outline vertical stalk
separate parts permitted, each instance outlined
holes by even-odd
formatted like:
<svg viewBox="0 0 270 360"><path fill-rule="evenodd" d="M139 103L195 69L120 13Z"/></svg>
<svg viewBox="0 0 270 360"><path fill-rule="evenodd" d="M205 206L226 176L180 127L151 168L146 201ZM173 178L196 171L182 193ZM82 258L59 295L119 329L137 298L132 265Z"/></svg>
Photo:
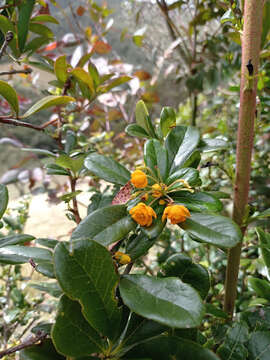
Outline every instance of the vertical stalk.
<svg viewBox="0 0 270 360"><path fill-rule="evenodd" d="M233 219L240 227L244 236L246 228L243 224L243 220L248 202L249 187L251 166L251 158L253 145L254 129L254 122L256 106L256 99L257 79L261 39L263 10L264 0L245 0L244 13L244 26L242 42L242 56L241 77L240 100L240 105L237 140L236 175L234 189ZM234 310L234 306L237 293L237 284L241 251L241 243L229 251L228 256L228 261L226 273L224 310L232 317ZM247 78L250 74L246 65L251 62L253 66L253 79L251 83Z"/></svg>

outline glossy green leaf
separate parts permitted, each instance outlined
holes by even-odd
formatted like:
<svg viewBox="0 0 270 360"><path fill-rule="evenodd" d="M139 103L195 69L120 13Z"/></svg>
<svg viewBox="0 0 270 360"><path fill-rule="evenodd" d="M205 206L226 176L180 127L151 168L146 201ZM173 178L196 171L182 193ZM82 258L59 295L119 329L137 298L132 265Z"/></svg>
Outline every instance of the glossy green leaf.
<svg viewBox="0 0 270 360"><path fill-rule="evenodd" d="M126 133L131 136L134 136L142 138L150 138L150 135L140 126L136 124L131 124L127 126L125 130Z"/></svg>
<svg viewBox="0 0 270 360"><path fill-rule="evenodd" d="M197 290L203 299L207 296L210 288L210 280L208 272L202 265L193 263L191 258L183 254L174 254L167 259L166 262L162 267L165 276L174 276L178 277L185 283L190 284L193 288Z"/></svg>
<svg viewBox="0 0 270 360"><path fill-rule="evenodd" d="M35 239L33 236L25 234L14 234L8 236L0 237L0 248L11 245L15 245L22 244L26 242L29 242Z"/></svg>
<svg viewBox="0 0 270 360"><path fill-rule="evenodd" d="M19 106L18 97L16 92L13 87L10 86L7 82L3 81L0 80L0 95L5 98L5 99L9 104L17 116L19 112Z"/></svg>
<svg viewBox="0 0 270 360"><path fill-rule="evenodd" d="M128 350L142 342L144 342L148 339L159 335L169 329L167 327L156 322L141 317L134 313L130 313L127 323L127 327L126 329L125 336L121 344L121 349L120 354L126 353Z"/></svg>
<svg viewBox="0 0 270 360"><path fill-rule="evenodd" d="M0 185L0 219L2 218L3 214L4 214L7 207L9 198L8 191L7 187L5 185L1 184ZM1 242L1 238L0 240Z"/></svg>
<svg viewBox="0 0 270 360"><path fill-rule="evenodd" d="M166 137L168 133L169 133L173 126L175 126L176 122L176 114L174 109L170 107L163 107L160 116L160 125L161 131L164 137Z"/></svg>
<svg viewBox="0 0 270 360"><path fill-rule="evenodd" d="M223 248L229 248L233 247L242 240L242 235L239 227L229 218L218 215L214 215L197 213L192 213L190 218L186 219L184 223L180 224L180 227L184 229L192 238L194 240L207 243Z"/></svg>
<svg viewBox="0 0 270 360"><path fill-rule="evenodd" d="M122 165L111 158L97 153L92 153L86 157L84 164L87 169L92 173L97 176L111 183L122 185L125 185L130 179L130 172Z"/></svg>
<svg viewBox="0 0 270 360"><path fill-rule="evenodd" d="M50 249L54 249L56 245L57 245L59 241L57 240L56 240L49 238L37 238L35 241L35 243L40 245L44 247L46 247Z"/></svg>
<svg viewBox="0 0 270 360"><path fill-rule="evenodd" d="M18 264L27 263L31 259L35 262L39 263L42 262L50 262L52 259L52 255L51 251L45 249L34 247L23 246L15 245L11 245L0 248L0 263L13 264Z"/></svg>
<svg viewBox="0 0 270 360"><path fill-rule="evenodd" d="M78 67L78 68L73 69L70 73L71 74L77 79L81 81L86 84L89 88L92 94L93 94L95 93L95 89L93 80L89 73L88 73L84 70L83 69Z"/></svg>
<svg viewBox="0 0 270 360"><path fill-rule="evenodd" d="M245 344L248 339L248 329L245 323L235 323L232 328L229 329L226 335L224 343L218 348L217 353L222 360L232 359L233 360L243 360L247 359L248 352Z"/></svg>
<svg viewBox="0 0 270 360"><path fill-rule="evenodd" d="M96 67L93 63L89 61L88 67L88 71L93 80L95 88L99 86L100 82L100 77L98 71Z"/></svg>
<svg viewBox="0 0 270 360"><path fill-rule="evenodd" d="M54 267L52 263L50 262L39 263L36 267L35 270L41 274L49 278L55 279Z"/></svg>
<svg viewBox="0 0 270 360"><path fill-rule="evenodd" d="M58 20L52 16L47 14L40 14L42 15L38 15L32 18L31 17L31 22L47 22L57 24L59 24Z"/></svg>
<svg viewBox="0 0 270 360"><path fill-rule="evenodd" d="M61 55L55 60L54 67L54 71L56 76L59 81L65 83L68 77L67 71L69 67L69 66L66 60L66 55Z"/></svg>
<svg viewBox="0 0 270 360"><path fill-rule="evenodd" d="M99 93L103 93L107 92L116 87L131 80L132 78L128 76L123 75L115 79L113 79L106 85L100 85L97 89L97 90Z"/></svg>
<svg viewBox="0 0 270 360"><path fill-rule="evenodd" d="M174 172L167 178L166 183L168 185L170 185L177 180L182 179L186 181L191 186L199 186L201 185L201 181L199 171L195 169L191 168L182 168ZM175 185L175 186L179 186L179 183Z"/></svg>
<svg viewBox="0 0 270 360"><path fill-rule="evenodd" d="M25 45L24 52L29 56L35 52L40 48L43 46L47 45L50 41L50 38L42 36L39 36L34 38Z"/></svg>
<svg viewBox="0 0 270 360"><path fill-rule="evenodd" d="M259 360L269 360L270 344L270 332L268 331L257 331L253 333L252 333L248 344L248 348L249 352L252 357L252 359Z"/></svg>
<svg viewBox="0 0 270 360"><path fill-rule="evenodd" d="M49 39L53 39L54 38L54 34L46 25L38 23L30 22L29 27L29 29L30 31L40 35Z"/></svg>
<svg viewBox="0 0 270 360"><path fill-rule="evenodd" d="M44 339L40 344L31 346L20 351L19 359L22 360L64 360L67 359L56 351L52 342L50 339Z"/></svg>
<svg viewBox="0 0 270 360"><path fill-rule="evenodd" d="M265 232L260 228L256 228L256 232L258 237L262 255L264 262L268 269L269 275L270 273L270 234Z"/></svg>
<svg viewBox="0 0 270 360"><path fill-rule="evenodd" d="M112 257L109 251L101 245L92 240L79 240L73 242L72 253L69 252L69 244L60 243L56 246L54 254L55 273L60 285L63 290L71 299L79 301L82 307L82 312L85 318L93 328L110 338L114 338L119 330L121 315L121 311L118 307L114 292L116 286L119 280L119 276L115 272Z"/></svg>
<svg viewBox="0 0 270 360"><path fill-rule="evenodd" d="M48 164L47 166L46 164L47 174L52 175L60 175L69 176L72 174L69 171L62 167L56 164Z"/></svg>
<svg viewBox="0 0 270 360"><path fill-rule="evenodd" d="M254 291L256 293L257 297L261 297L267 299L269 302L270 300L270 282L266 280L257 278L249 277L248 282L251 287Z"/></svg>
<svg viewBox="0 0 270 360"><path fill-rule="evenodd" d="M217 138L213 139L209 138L211 139L204 139L200 141L199 146L200 151L205 152L209 152L222 150L228 148L228 142L222 139Z"/></svg>
<svg viewBox="0 0 270 360"><path fill-rule="evenodd" d="M43 149L29 148L20 148L20 150L27 152L31 152L39 155L43 155L55 158L58 156L56 154L48 150Z"/></svg>
<svg viewBox="0 0 270 360"><path fill-rule="evenodd" d="M189 167L197 169L198 166L201 160L201 156L199 151L197 150L196 149L184 163L182 167L183 168L187 168Z"/></svg>
<svg viewBox="0 0 270 360"><path fill-rule="evenodd" d="M167 149L168 153L168 158L170 170L170 175L181 167L182 167L192 154L196 148L199 142L200 137L198 129L192 127L180 126L176 126L168 135L166 139L165 145Z"/></svg>
<svg viewBox="0 0 270 360"><path fill-rule="evenodd" d="M165 182L167 178L169 170L168 165L168 156L167 152L165 148L160 142L160 141L155 139L151 139L146 142L144 146L144 159L146 166L150 168L156 176L158 178L159 178L158 174L158 170L159 172L163 182Z"/></svg>
<svg viewBox="0 0 270 360"><path fill-rule="evenodd" d="M73 301L64 295L60 298L56 320L51 333L53 342L55 347L58 352L69 357L78 357L90 355L95 352L102 352L102 340L98 333L94 330L86 320L82 313L81 305L77 301Z"/></svg>
<svg viewBox="0 0 270 360"><path fill-rule="evenodd" d="M18 43L20 51L22 52L24 51L24 47L27 39L30 18L34 7L35 1L36 0L22 0L18 8L19 12L17 25Z"/></svg>
<svg viewBox="0 0 270 360"><path fill-rule="evenodd" d="M166 326L177 328L195 327L200 324L204 313L204 306L199 295L194 289L177 278L159 278L142 275L126 275L121 278L120 283L120 292L124 303L134 312L150 320L156 321Z"/></svg>
<svg viewBox="0 0 270 360"><path fill-rule="evenodd" d="M247 323L251 331L252 330L269 331L270 329L270 308L269 306L261 307L262 306L255 308L249 308L245 311L240 312L240 319Z"/></svg>
<svg viewBox="0 0 270 360"><path fill-rule="evenodd" d="M41 282L35 283L31 282L28 286L51 295L57 298L59 298L62 294L63 293L57 282Z"/></svg>
<svg viewBox="0 0 270 360"><path fill-rule="evenodd" d="M148 134L152 137L157 137L152 123L146 106L143 100L141 100L137 102L135 112L136 121L137 125L143 128L146 132Z"/></svg>
<svg viewBox="0 0 270 360"><path fill-rule="evenodd" d="M100 208L90 214L85 218L81 222L73 232L72 235L72 240L81 239L92 239L101 244L105 246L122 239L132 230L135 230L136 224L127 213L125 205L113 205L106 207Z"/></svg>
<svg viewBox="0 0 270 360"><path fill-rule="evenodd" d="M148 340L143 343L141 343L125 355L125 359L134 359L138 360L144 358L155 360L167 359L174 360L187 360L220 360L219 357L209 350L194 342L182 338L176 337L170 337L163 335L149 340Z"/></svg>
<svg viewBox="0 0 270 360"><path fill-rule="evenodd" d="M67 169L71 170L73 173L74 174L78 173L82 168L83 167L85 155L80 155L76 157L71 157L65 154L61 154L55 161L56 165L58 165Z"/></svg>
<svg viewBox="0 0 270 360"><path fill-rule="evenodd" d="M8 31L12 31L12 32L14 35L13 39L10 41L8 45L11 49L14 55L17 57L20 55L19 51L17 47L17 38L16 29L13 23L5 16L0 14L0 27L1 31L5 36Z"/></svg>
<svg viewBox="0 0 270 360"><path fill-rule="evenodd" d="M186 206L190 211L201 212L219 212L222 210L223 206L221 201L215 197L205 192L196 192L192 193L184 191L177 191L179 192L171 193L170 195L173 199L176 205L177 204L178 204Z"/></svg>
<svg viewBox="0 0 270 360"><path fill-rule="evenodd" d="M52 95L45 97L36 103L29 109L26 112L22 117L22 118L26 118L42 110L55 106L65 105L70 102L74 101L76 100L72 97L68 96L61 96Z"/></svg>

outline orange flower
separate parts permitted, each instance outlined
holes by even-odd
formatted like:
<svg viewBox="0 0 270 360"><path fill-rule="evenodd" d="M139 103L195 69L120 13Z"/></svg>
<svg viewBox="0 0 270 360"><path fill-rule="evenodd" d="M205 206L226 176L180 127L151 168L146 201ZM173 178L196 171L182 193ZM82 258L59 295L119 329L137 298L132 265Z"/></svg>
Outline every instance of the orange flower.
<svg viewBox="0 0 270 360"><path fill-rule="evenodd" d="M156 198L162 197L163 193L167 191L167 187L166 185L162 183L161 184L155 183L157 184L152 185L152 196Z"/></svg>
<svg viewBox="0 0 270 360"><path fill-rule="evenodd" d="M135 170L131 175L131 182L134 186L134 187L138 188L142 188L146 187L148 183L146 174L143 171L139 170Z"/></svg>
<svg viewBox="0 0 270 360"><path fill-rule="evenodd" d="M157 216L154 210L149 206L141 202L139 204L132 208L129 212L133 220L134 220L139 224L142 226L150 226L152 223L152 217L156 218Z"/></svg>
<svg viewBox="0 0 270 360"><path fill-rule="evenodd" d="M190 216L189 210L184 206L182 205L171 205L167 207L166 207L163 213L162 220L163 221L165 221L166 218L170 219L171 223L173 224L177 224L185 221L187 217L191 217Z"/></svg>
<svg viewBox="0 0 270 360"><path fill-rule="evenodd" d="M114 255L114 257L118 262L119 263L123 265L127 264L131 262L131 259L129 255L119 251L117 251Z"/></svg>

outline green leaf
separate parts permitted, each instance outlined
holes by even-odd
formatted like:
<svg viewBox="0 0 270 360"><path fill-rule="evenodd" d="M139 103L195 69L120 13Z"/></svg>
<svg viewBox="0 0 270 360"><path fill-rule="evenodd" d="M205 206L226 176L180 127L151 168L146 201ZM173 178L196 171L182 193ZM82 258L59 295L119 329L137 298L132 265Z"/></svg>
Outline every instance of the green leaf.
<svg viewBox="0 0 270 360"><path fill-rule="evenodd" d="M49 294L57 298L58 298L62 295L62 291L58 284L58 282L43 282L33 283L31 282L28 286L38 290Z"/></svg>
<svg viewBox="0 0 270 360"><path fill-rule="evenodd" d="M54 38L54 33L46 26L42 24L38 23L30 22L29 27L29 29L30 31L40 35L45 38L51 39L50 40Z"/></svg>
<svg viewBox="0 0 270 360"><path fill-rule="evenodd" d="M43 15L38 15L30 19L32 20L29 21L34 22L47 22L57 24L59 24L58 20L52 16L47 14L41 14Z"/></svg>
<svg viewBox="0 0 270 360"><path fill-rule="evenodd" d="M40 245L44 247L46 247L50 249L54 249L56 245L57 245L59 241L57 240L52 239L48 238L39 238L35 240L35 243Z"/></svg>
<svg viewBox="0 0 270 360"><path fill-rule="evenodd" d="M76 147L77 143L77 137L74 131L70 130L69 129L66 133L65 140L65 147L64 149L67 154L71 154L69 153Z"/></svg>
<svg viewBox="0 0 270 360"><path fill-rule="evenodd" d="M35 269L36 271L49 278L55 279L54 267L52 263L50 262L44 262L40 263L39 263Z"/></svg>
<svg viewBox="0 0 270 360"><path fill-rule="evenodd" d="M20 148L20 150L27 152L31 152L36 154L43 155L55 158L58 156L56 154L48 150L43 149L29 148Z"/></svg>
<svg viewBox="0 0 270 360"><path fill-rule="evenodd" d="M252 332L248 345L248 350L252 357L252 359L259 360L268 360L269 358L270 344L270 335L269 331L257 331L253 333Z"/></svg>
<svg viewBox="0 0 270 360"><path fill-rule="evenodd" d="M198 129L192 127L180 126L176 126L168 135L166 139L165 145L167 149L168 153L168 159L169 163L170 173L171 174L177 170L182 167L192 154L196 148L199 142L200 137Z"/></svg>
<svg viewBox="0 0 270 360"><path fill-rule="evenodd" d="M60 243L56 246L54 254L55 272L60 285L64 292L73 300L79 301L82 307L82 312L85 318L93 328L112 339L118 333L120 324L121 315L121 311L118 307L114 292L116 286L119 280L119 276L115 272L112 257L109 251L101 245L92 240L78 240L73 243L72 253L68 251L69 244Z"/></svg>
<svg viewBox="0 0 270 360"><path fill-rule="evenodd" d="M22 53L24 51L24 47L27 39L29 24L30 18L34 7L35 1L36 0L23 0L18 7L19 13L17 26L18 42L19 48Z"/></svg>
<svg viewBox="0 0 270 360"><path fill-rule="evenodd" d="M40 48L43 46L44 46L50 42L50 39L46 37L42 36L38 36L40 37L36 37L27 43L24 49L24 52L29 56L35 52Z"/></svg>
<svg viewBox="0 0 270 360"><path fill-rule="evenodd" d="M204 139L200 141L199 146L200 151L205 152L209 152L222 150L228 148L228 142L222 139L214 138L216 139Z"/></svg>
<svg viewBox="0 0 270 360"><path fill-rule="evenodd" d="M162 270L167 277L174 276L178 277L185 283L189 284L198 291L202 298L204 299L207 295L209 291L210 287L210 280L208 272L202 265L197 264L193 263L191 258L183 254L174 254L167 259L165 264L162 266Z"/></svg>
<svg viewBox="0 0 270 360"><path fill-rule="evenodd" d="M61 154L55 161L56 165L58 165L66 169L68 169L72 171L74 175L75 174L77 173L82 169L84 162L85 154L77 156L78 157L71 157L66 154Z"/></svg>
<svg viewBox="0 0 270 360"><path fill-rule="evenodd" d="M12 32L14 35L13 39L10 41L8 45L11 49L13 53L16 57L19 57L20 55L19 51L17 47L17 38L16 29L14 25L6 16L2 15L0 15L0 27L1 31L5 36L8 31L12 31Z"/></svg>
<svg viewBox="0 0 270 360"><path fill-rule="evenodd" d="M128 135L137 137L146 138L150 138L149 134L140 126L136 124L131 124L126 127L125 131Z"/></svg>
<svg viewBox="0 0 270 360"><path fill-rule="evenodd" d="M62 175L69 176L72 174L64 168L56 164L48 164L47 166L46 164L47 174L52 175Z"/></svg>
<svg viewBox="0 0 270 360"><path fill-rule="evenodd" d="M144 342L148 339L157 336L169 329L168 328L156 322L141 317L134 313L130 313L127 324L127 327L123 341L121 343L121 352L117 355L122 355L128 351L133 347L137 345L142 342Z"/></svg>
<svg viewBox="0 0 270 360"><path fill-rule="evenodd" d="M21 118L26 118L40 111L48 108L54 106L58 106L63 105L76 100L72 97L68 96L61 96L52 95L45 97L36 103L29 109L27 111Z"/></svg>
<svg viewBox="0 0 270 360"><path fill-rule="evenodd" d="M63 295L60 300L57 313L56 320L51 333L53 342L56 349L59 353L72 357L78 357L90 355L95 352L102 352L102 340L97 332L89 324L84 317L79 303L68 298L67 296Z"/></svg>
<svg viewBox="0 0 270 360"><path fill-rule="evenodd" d="M69 65L66 60L66 55L61 55L63 56L59 56L55 61L54 66L54 71L56 76L59 81L65 83L68 77L67 71L70 66Z"/></svg>
<svg viewBox="0 0 270 360"><path fill-rule="evenodd" d="M0 248L10 245L16 245L31 241L35 239L33 236L25 234L14 234L12 235L7 236L3 237L0 237Z"/></svg>
<svg viewBox="0 0 270 360"><path fill-rule="evenodd" d="M135 223L127 213L125 205L115 205L111 206L100 208L90 214L85 218L84 218L73 232L71 238L72 240L83 239L92 239L104 246L106 246L123 238L132 230L136 227Z"/></svg>
<svg viewBox="0 0 270 360"><path fill-rule="evenodd" d="M242 240L242 235L239 227L229 218L218 215L203 214L197 213L192 213L190 218L186 219L186 221L180 225L192 238L194 240L207 243L223 248L230 248L235 246Z"/></svg>
<svg viewBox="0 0 270 360"><path fill-rule="evenodd" d="M248 331L248 326L244 323L235 323L232 328L229 329L226 335L224 343L218 348L217 353L221 358L223 360L231 359L232 360L243 360L247 359L248 354L245 343L247 342L249 336Z"/></svg>
<svg viewBox="0 0 270 360"><path fill-rule="evenodd" d="M89 61L88 67L88 71L93 80L95 88L97 88L99 86L100 82L100 77L98 71L96 67L93 63Z"/></svg>
<svg viewBox="0 0 270 360"><path fill-rule="evenodd" d="M180 192L171 193L170 195L173 199L176 204L180 204L186 206L190 211L201 212L219 212L222 210L223 206L221 201L215 197L211 195L206 192L196 192L192 193L183 191L178 191Z"/></svg>
<svg viewBox="0 0 270 360"><path fill-rule="evenodd" d="M49 339L45 339L37 345L34 345L24 349L20 351L20 360L65 360L66 358L58 353L55 349L51 340Z"/></svg>
<svg viewBox="0 0 270 360"><path fill-rule="evenodd" d="M264 262L268 269L269 275L270 273L270 234L269 234L265 232L260 228L256 228L256 232L258 237L262 255Z"/></svg>
<svg viewBox="0 0 270 360"><path fill-rule="evenodd" d="M7 246L0 248L0 263L11 264L18 264L27 263L31 259L35 262L50 262L52 259L52 255L51 251L45 249L34 247L23 246L13 245L9 245L11 246Z"/></svg>
<svg viewBox="0 0 270 360"><path fill-rule="evenodd" d="M168 165L168 155L166 150L162 145L159 140L153 139L151 139L146 142L144 146L144 159L146 166L150 168L153 171L157 178L158 178L158 169L159 171L163 182L165 182L167 178L169 170Z"/></svg>
<svg viewBox="0 0 270 360"><path fill-rule="evenodd" d="M189 185L193 187L195 186L199 186L201 185L201 181L199 171L195 169L191 168L182 168L174 172L167 178L166 183L167 185L171 185L174 182L179 179L182 179L186 181ZM175 185L179 187L179 183Z"/></svg>
<svg viewBox="0 0 270 360"><path fill-rule="evenodd" d="M137 125L143 128L146 132L148 134L152 137L156 138L158 136L156 136L154 128L150 118L149 115L147 108L143 100L141 100L137 102L135 112L136 121Z"/></svg>
<svg viewBox="0 0 270 360"><path fill-rule="evenodd" d="M5 185L1 184L0 185L0 220L4 214L7 207L9 198L8 191L7 187ZM1 238L0 240L1 242Z"/></svg>
<svg viewBox="0 0 270 360"><path fill-rule="evenodd" d="M160 119L160 128L162 133L165 138L171 129L176 123L176 114L174 109L170 107L164 107L161 112Z"/></svg>
<svg viewBox="0 0 270 360"><path fill-rule="evenodd" d="M128 76L121 76L115 79L112 79L112 80L109 84L105 85L101 85L97 88L97 92L102 93L108 92L109 91L113 88L118 86L131 80L132 78Z"/></svg>
<svg viewBox="0 0 270 360"><path fill-rule="evenodd" d="M153 360L164 359L176 360L180 359L187 360L185 359L194 360L220 360L214 353L198 344L189 340L177 337L170 337L163 335L149 340L148 340L143 343L141 343L133 349L127 354L126 353L125 359L140 359L145 358Z"/></svg>
<svg viewBox="0 0 270 360"><path fill-rule="evenodd" d="M16 92L7 82L3 81L0 80L0 95L4 97L5 99L9 104L17 116L19 112L19 106L18 97Z"/></svg>
<svg viewBox="0 0 270 360"><path fill-rule="evenodd" d="M93 80L89 73L86 72L86 71L81 68L78 67L74 69L69 73L71 74L77 79L81 81L86 84L89 88L92 94L96 93L95 92L95 89Z"/></svg>
<svg viewBox="0 0 270 360"><path fill-rule="evenodd" d="M250 277L248 278L248 282L251 287L254 291L256 293L257 297L261 297L267 299L269 302L270 300L270 282L266 280Z"/></svg>
<svg viewBox="0 0 270 360"><path fill-rule="evenodd" d="M234 14L232 10L233 9L229 9L229 10L225 12L223 16L221 17L220 21L222 24L226 22L231 22L233 23L235 18Z"/></svg>
<svg viewBox="0 0 270 360"><path fill-rule="evenodd" d="M195 150L191 155L185 162L182 167L183 168L191 167L196 169L198 166L201 160L201 156L199 151L197 150Z"/></svg>
<svg viewBox="0 0 270 360"><path fill-rule="evenodd" d="M247 310L240 313L240 319L247 323L251 331L257 330L264 331L269 331L270 329L270 307L260 307L262 306L255 308L248 308Z"/></svg>
<svg viewBox="0 0 270 360"><path fill-rule="evenodd" d="M144 275L126 275L121 278L120 283L120 292L124 303L134 312L150 320L156 321L163 325L175 328L195 327L200 325L204 311L204 306L199 295L194 289L177 278L157 278Z"/></svg>
<svg viewBox="0 0 270 360"><path fill-rule="evenodd" d="M92 173L97 176L111 183L122 185L125 185L130 179L130 172L123 166L111 158L106 156L101 155L97 153L92 153L86 157L84 164L87 169Z"/></svg>

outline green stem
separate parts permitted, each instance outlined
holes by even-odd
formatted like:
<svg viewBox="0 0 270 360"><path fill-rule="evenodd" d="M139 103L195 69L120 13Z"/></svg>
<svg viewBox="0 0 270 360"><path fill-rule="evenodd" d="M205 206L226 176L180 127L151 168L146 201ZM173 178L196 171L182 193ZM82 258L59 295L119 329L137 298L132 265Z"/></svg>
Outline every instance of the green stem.
<svg viewBox="0 0 270 360"><path fill-rule="evenodd" d="M253 145L254 129L254 122L256 106L256 100L257 78L260 50L263 10L264 0L246 0L244 12L244 26L242 42L242 56L241 79L239 120L238 124L237 147L236 172L234 191L233 219L240 227L244 236L246 228L243 224L243 220L248 200L251 165L251 158ZM226 273L224 310L232 317L234 310L234 306L237 293L237 285L241 251L241 243L229 250L228 257L228 261ZM246 64L251 60L253 66L254 82L252 89L245 89L247 75L249 75Z"/></svg>

